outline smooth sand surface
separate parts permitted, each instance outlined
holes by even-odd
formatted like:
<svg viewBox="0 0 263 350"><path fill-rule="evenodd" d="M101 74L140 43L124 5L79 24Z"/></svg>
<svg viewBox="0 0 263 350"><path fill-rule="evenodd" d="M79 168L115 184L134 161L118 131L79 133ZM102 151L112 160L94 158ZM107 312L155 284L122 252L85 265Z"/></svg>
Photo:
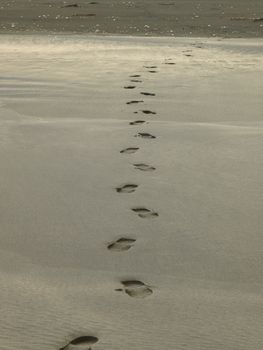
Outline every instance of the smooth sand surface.
<svg viewBox="0 0 263 350"><path fill-rule="evenodd" d="M113 0L64 0L1 0L0 9L0 33L19 33L23 32L36 33L62 33L60 32L115 34L182 36L207 37L213 36L230 37L263 37L263 9L262 0L151 0L133 0L129 1Z"/></svg>
<svg viewBox="0 0 263 350"><path fill-rule="evenodd" d="M0 348L6 350L57 350L70 343L72 339L86 335L99 338L91 349L142 350L176 349L181 350L262 350L263 232L262 200L263 194L262 51L262 40L239 40L109 37L105 38L61 36L1 36L0 41L0 165L0 216L1 226L0 279L1 283ZM72 344L66 350L88 349ZM144 124L130 125L135 120L143 120Z"/></svg>

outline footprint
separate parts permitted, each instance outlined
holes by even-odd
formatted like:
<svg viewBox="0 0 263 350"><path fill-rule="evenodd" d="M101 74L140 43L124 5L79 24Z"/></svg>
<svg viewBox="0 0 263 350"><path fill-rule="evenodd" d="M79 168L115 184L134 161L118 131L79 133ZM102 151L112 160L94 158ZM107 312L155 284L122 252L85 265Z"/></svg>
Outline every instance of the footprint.
<svg viewBox="0 0 263 350"><path fill-rule="evenodd" d="M81 7L76 3L72 4L70 4L62 6L62 8L70 8L75 7L73 8Z"/></svg>
<svg viewBox="0 0 263 350"><path fill-rule="evenodd" d="M142 113L147 114L151 114L155 115L156 113L156 112L149 110L142 110Z"/></svg>
<svg viewBox="0 0 263 350"><path fill-rule="evenodd" d="M138 74L133 74L135 75L130 75L131 78L135 78L140 77L142 76Z"/></svg>
<svg viewBox="0 0 263 350"><path fill-rule="evenodd" d="M132 89L136 88L136 86L124 86L124 89Z"/></svg>
<svg viewBox="0 0 263 350"><path fill-rule="evenodd" d="M144 66L144 68L150 69L154 69L158 67L156 66Z"/></svg>
<svg viewBox="0 0 263 350"><path fill-rule="evenodd" d="M136 241L136 239L126 238L120 238L114 242L109 244L107 248L111 251L118 251L116 252L126 251L133 247L133 245Z"/></svg>
<svg viewBox="0 0 263 350"><path fill-rule="evenodd" d="M150 73L157 73L157 71L151 70L147 71Z"/></svg>
<svg viewBox="0 0 263 350"><path fill-rule="evenodd" d="M157 137L148 133L139 133L134 136L136 137L140 137L146 139L154 139Z"/></svg>
<svg viewBox="0 0 263 350"><path fill-rule="evenodd" d="M140 125L146 123L146 121L142 120L138 120L131 122L128 124L133 125Z"/></svg>
<svg viewBox="0 0 263 350"><path fill-rule="evenodd" d="M175 65L175 63L173 62L165 62L166 65Z"/></svg>
<svg viewBox="0 0 263 350"><path fill-rule="evenodd" d="M93 336L82 336L74 339L65 346L60 349L61 350L65 350L73 348L70 346L73 345L73 347L77 349L77 348L85 350L85 349L87 350L91 349L91 345L92 345L98 342L99 339L97 337Z"/></svg>
<svg viewBox="0 0 263 350"><path fill-rule="evenodd" d="M96 16L96 14L94 13L88 13L86 14L75 14L71 16L74 17L81 17L79 18L83 17L87 17Z"/></svg>
<svg viewBox="0 0 263 350"><path fill-rule="evenodd" d="M156 170L156 168L152 166L142 163L135 163L137 164L133 164L136 170L137 169L143 171L152 171Z"/></svg>
<svg viewBox="0 0 263 350"><path fill-rule="evenodd" d="M137 147L130 147L125 149L124 149L120 151L120 153L127 154L132 154L138 151L140 149Z"/></svg>
<svg viewBox="0 0 263 350"><path fill-rule="evenodd" d="M130 80L131 82L142 83L142 80L134 79Z"/></svg>
<svg viewBox="0 0 263 350"><path fill-rule="evenodd" d="M156 94L155 93L142 92L139 94L143 95L148 96L156 96Z"/></svg>
<svg viewBox="0 0 263 350"><path fill-rule="evenodd" d="M141 100L133 100L126 103L126 104L130 105L131 104L143 103L145 101Z"/></svg>
<svg viewBox="0 0 263 350"><path fill-rule="evenodd" d="M176 4L174 3L158 3L159 5L164 6L172 6Z"/></svg>
<svg viewBox="0 0 263 350"><path fill-rule="evenodd" d="M122 289L118 289L118 291L123 291L131 297L138 298L144 298L149 296L154 293L153 292L151 288L149 286L142 282L137 280L129 280L125 281L121 281L122 284L124 288Z"/></svg>
<svg viewBox="0 0 263 350"><path fill-rule="evenodd" d="M133 211L138 214L139 217L144 218L151 218L158 217L159 215L158 213L152 210L142 207L138 207L136 208L132 208L132 212Z"/></svg>
<svg viewBox="0 0 263 350"><path fill-rule="evenodd" d="M124 185L121 187L116 188L116 191L119 193L131 193L135 192L135 191L138 186L139 185L133 184L128 184Z"/></svg>

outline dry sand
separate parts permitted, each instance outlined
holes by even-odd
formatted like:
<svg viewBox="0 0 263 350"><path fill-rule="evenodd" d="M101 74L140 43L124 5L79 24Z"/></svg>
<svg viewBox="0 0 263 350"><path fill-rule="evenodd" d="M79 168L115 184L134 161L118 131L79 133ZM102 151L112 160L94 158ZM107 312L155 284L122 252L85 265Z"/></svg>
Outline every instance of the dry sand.
<svg viewBox="0 0 263 350"><path fill-rule="evenodd" d="M133 350L137 348L144 350L174 349L179 350L262 350L263 228L262 204L263 192L262 54L263 42L259 40L237 40L110 37L106 38L61 36L1 36L0 41L0 143L0 210L1 230L0 275L1 285L0 342L2 350L58 350L79 336L90 335L98 338L88 338L87 344L98 341L92 349ZM69 345L66 349L86 349L77 345ZM129 125L138 119L144 124Z"/></svg>
<svg viewBox="0 0 263 350"><path fill-rule="evenodd" d="M262 0L143 0L126 1L114 0L71 0L1 0L0 9L0 33L19 33L23 32L36 33L59 33L63 32L78 33L89 33L143 35L156 35L208 37L212 36L231 37L263 37L263 9Z"/></svg>

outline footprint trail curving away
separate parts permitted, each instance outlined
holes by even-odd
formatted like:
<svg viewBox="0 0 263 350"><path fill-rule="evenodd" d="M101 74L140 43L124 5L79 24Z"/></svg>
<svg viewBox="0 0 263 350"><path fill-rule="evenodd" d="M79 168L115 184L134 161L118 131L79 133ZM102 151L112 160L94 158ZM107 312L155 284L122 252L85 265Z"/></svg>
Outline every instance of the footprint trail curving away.
<svg viewBox="0 0 263 350"><path fill-rule="evenodd" d="M106 349L123 350L197 349L208 350L262 350L262 268L263 225L262 210L263 186L262 181L263 165L262 161L263 137L262 112L262 45L260 41L172 38L85 37L76 35L40 36L29 35L11 37L7 35L0 37L0 113L1 211L0 298L1 302L0 325L0 348L6 350L101 350ZM133 137L139 133L153 135L153 139ZM156 93L156 96L141 96L140 92ZM95 337L99 340L95 343L81 337ZM164 64L169 57L175 65ZM126 105L130 100L143 102ZM131 90L123 86L137 86ZM148 70L159 71L152 75ZM135 78L142 82L130 82Z"/></svg>

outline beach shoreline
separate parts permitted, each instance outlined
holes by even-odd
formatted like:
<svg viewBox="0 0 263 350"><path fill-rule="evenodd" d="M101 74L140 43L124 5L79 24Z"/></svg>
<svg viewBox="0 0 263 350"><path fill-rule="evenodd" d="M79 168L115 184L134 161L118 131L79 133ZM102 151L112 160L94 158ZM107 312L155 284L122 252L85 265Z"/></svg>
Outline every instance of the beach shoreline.
<svg viewBox="0 0 263 350"><path fill-rule="evenodd" d="M103 0L92 2L81 0L71 2L69 1L51 0L47 2L40 0L31 1L23 0L10 2L2 0L0 11L0 34L8 33L12 34L23 33L45 33L49 34L66 33L78 34L83 33L136 35L153 36L176 36L202 37L263 38L263 24L260 0L249 1L249 6L245 0L235 1L231 0L215 1L203 0L199 1L191 0L168 1L161 0L154 2L150 0L143 0L129 1ZM70 7L71 3L77 6Z"/></svg>

